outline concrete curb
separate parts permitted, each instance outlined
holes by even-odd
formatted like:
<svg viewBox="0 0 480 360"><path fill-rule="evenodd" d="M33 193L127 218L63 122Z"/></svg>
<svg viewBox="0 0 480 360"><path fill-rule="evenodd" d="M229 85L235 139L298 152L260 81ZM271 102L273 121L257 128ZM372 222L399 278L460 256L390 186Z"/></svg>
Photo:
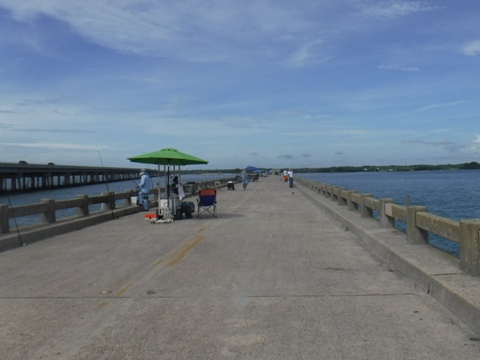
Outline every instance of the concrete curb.
<svg viewBox="0 0 480 360"><path fill-rule="evenodd" d="M432 297L469 326L480 336L480 279L466 274L460 270L458 260L428 245L413 245L408 242L405 234L396 229L382 228L377 220L369 218L362 218L359 212L348 210L347 206L342 206L297 183L296 187L317 206L324 211L336 221L355 235L361 244L370 250L388 264L391 269L399 271L410 279Z"/></svg>
<svg viewBox="0 0 480 360"><path fill-rule="evenodd" d="M0 237L0 252L16 248L22 245L21 242L26 245L49 238L98 224L124 216L136 213L140 211L140 207L133 205L116 209L112 211L108 210L97 213L94 213L87 216L68 218L60 220L53 224L38 225L27 228L21 229L19 237L16 231Z"/></svg>

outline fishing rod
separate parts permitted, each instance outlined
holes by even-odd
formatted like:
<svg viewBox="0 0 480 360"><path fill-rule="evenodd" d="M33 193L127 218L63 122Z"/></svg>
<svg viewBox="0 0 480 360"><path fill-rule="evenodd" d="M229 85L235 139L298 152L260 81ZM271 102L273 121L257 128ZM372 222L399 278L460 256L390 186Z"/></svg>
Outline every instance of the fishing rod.
<svg viewBox="0 0 480 360"><path fill-rule="evenodd" d="M7 191L7 197L9 204L10 210L12 214L13 220L14 218L14 223L17 231L19 243L20 243L20 246L26 246L27 244L23 242L19 228L16 218L11 199Z"/></svg>
<svg viewBox="0 0 480 360"><path fill-rule="evenodd" d="M98 146L97 144L97 150L100 160L102 167L104 171L104 180L107 190L109 198L109 204L111 211L112 219L118 219L118 216L115 215L113 211L116 205L115 203L115 199L112 199L107 180L107 176L103 162Z"/></svg>

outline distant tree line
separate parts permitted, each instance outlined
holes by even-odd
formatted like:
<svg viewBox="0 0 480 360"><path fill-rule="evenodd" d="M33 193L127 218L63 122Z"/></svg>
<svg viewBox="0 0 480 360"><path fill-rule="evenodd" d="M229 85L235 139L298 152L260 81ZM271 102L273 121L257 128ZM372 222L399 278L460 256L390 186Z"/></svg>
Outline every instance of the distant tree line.
<svg viewBox="0 0 480 360"><path fill-rule="evenodd" d="M342 166L338 167L316 168L302 168L296 169L296 172L302 173L321 172L321 173L332 172L340 173L345 172L387 172L410 171L422 171L445 170L467 170L480 169L480 164L477 162L469 162L471 163L453 164L431 165L426 164L408 165L399 165L377 166L368 165L360 166Z"/></svg>
<svg viewBox="0 0 480 360"><path fill-rule="evenodd" d="M294 168L293 170L298 173L335 173L358 172L387 172L410 171L423 171L446 170L473 170L480 169L480 163L476 162L468 162L470 163L434 165L423 164L411 165L399 165L377 166L373 165L355 166L341 166L325 167L321 168L317 167L307 168ZM206 174L210 173L233 174L240 174L243 169L237 168L235 169L200 170L192 170L184 171L184 173L199 173Z"/></svg>

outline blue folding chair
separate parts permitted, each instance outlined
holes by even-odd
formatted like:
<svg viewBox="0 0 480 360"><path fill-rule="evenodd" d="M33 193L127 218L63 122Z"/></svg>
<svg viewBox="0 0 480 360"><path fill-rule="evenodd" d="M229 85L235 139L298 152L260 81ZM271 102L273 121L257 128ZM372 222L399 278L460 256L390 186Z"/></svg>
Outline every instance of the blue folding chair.
<svg viewBox="0 0 480 360"><path fill-rule="evenodd" d="M210 213L213 217L217 217L216 214L216 189L203 189L199 191L199 197L197 200L197 218L199 218L202 214L206 213Z"/></svg>

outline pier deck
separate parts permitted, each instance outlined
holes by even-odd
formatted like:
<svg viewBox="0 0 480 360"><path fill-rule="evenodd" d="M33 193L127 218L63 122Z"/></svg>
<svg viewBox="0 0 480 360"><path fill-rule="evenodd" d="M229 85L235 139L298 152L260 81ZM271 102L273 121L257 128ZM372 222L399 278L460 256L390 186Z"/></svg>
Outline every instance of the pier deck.
<svg viewBox="0 0 480 360"><path fill-rule="evenodd" d="M145 221L141 212L12 250L0 253L0 359L10 359L339 359L478 359L480 355L479 335L408 278L361 245L355 235L336 222L320 208L310 192L300 186L292 189L278 177L272 176L250 184L245 192L239 184L234 192L222 188L218 193L218 218L204 217L153 225Z"/></svg>

